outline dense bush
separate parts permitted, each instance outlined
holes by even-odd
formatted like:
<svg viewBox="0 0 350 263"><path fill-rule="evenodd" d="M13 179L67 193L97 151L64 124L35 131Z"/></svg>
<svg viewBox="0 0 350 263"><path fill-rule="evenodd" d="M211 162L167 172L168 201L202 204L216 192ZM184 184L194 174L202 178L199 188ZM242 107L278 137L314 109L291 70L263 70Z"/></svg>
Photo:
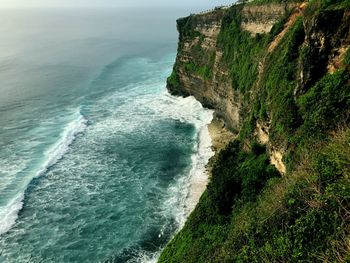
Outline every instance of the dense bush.
<svg viewBox="0 0 350 263"><path fill-rule="evenodd" d="M298 102L303 118L303 128L304 134L312 135L316 135L335 128L335 126L342 121L346 122L349 117L350 111L350 86L347 84L350 78L348 72L344 71L339 71L333 74L328 74L325 76L318 82L305 94L299 98Z"/></svg>
<svg viewBox="0 0 350 263"><path fill-rule="evenodd" d="M343 64L346 66L350 66L350 49L349 47L345 55L343 60Z"/></svg>
<svg viewBox="0 0 350 263"><path fill-rule="evenodd" d="M162 255L160 262L183 262L180 258L186 258L186 262L203 262L207 260L207 256L214 252L217 246L222 244L226 238L228 224L229 224L233 206L242 206L247 203L254 202L260 192L271 178L280 176L277 171L269 162L265 147L255 144L252 145L252 151L248 152L243 151L239 141L234 141L228 145L226 149L221 151L214 166L211 180L206 191L202 197L199 204L189 219L183 231L170 243L169 247ZM176 246L176 254L171 254L172 246Z"/></svg>
<svg viewBox="0 0 350 263"><path fill-rule="evenodd" d="M243 31L241 29L241 11L239 6L230 9L224 18L223 18L221 31L218 37L217 45L223 50L223 59L229 69L231 80L232 78L232 87L244 93L252 88L256 80L258 72L258 65L263 53L262 53L267 44L267 35L261 35L251 36L249 32Z"/></svg>
<svg viewBox="0 0 350 263"><path fill-rule="evenodd" d="M214 167L212 175L212 179L208 187L208 193L213 202L217 207L217 211L221 214L226 215L231 213L234 201L240 200L242 202L255 201L256 197L269 179L280 175L270 163L264 147L253 145L253 151L248 153L241 150L240 142L236 141L228 145L228 147L218 155L218 159Z"/></svg>
<svg viewBox="0 0 350 263"><path fill-rule="evenodd" d="M304 41L305 35L302 19L298 19L294 25L286 34L283 39L282 43L278 45L266 62L266 67L263 75L260 89L267 93L267 99L264 101L260 101L260 97L257 98L260 102L260 109L263 104L268 105L267 111L274 116L272 121L271 134L272 139L287 138L291 135L292 131L300 125L300 117L298 113L297 107L293 98L293 94L296 84L297 74L296 76L297 67L297 63L299 55L299 48ZM256 113L256 117L261 117L261 114Z"/></svg>
<svg viewBox="0 0 350 263"><path fill-rule="evenodd" d="M201 77L206 80L210 80L212 77L212 65L209 61L208 64L209 65L199 66L192 61L183 64L182 67L185 71L185 72L197 75Z"/></svg>
<svg viewBox="0 0 350 263"><path fill-rule="evenodd" d="M169 84L172 88L176 88L180 86L179 76L174 72L176 71L173 71L169 78L167 80L168 86Z"/></svg>

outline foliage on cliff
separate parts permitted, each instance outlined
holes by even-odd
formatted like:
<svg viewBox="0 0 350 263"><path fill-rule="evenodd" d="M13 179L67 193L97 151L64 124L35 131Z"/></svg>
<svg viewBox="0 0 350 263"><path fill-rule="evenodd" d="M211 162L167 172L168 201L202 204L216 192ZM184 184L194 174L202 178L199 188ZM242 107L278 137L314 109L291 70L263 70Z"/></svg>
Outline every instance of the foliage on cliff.
<svg viewBox="0 0 350 263"><path fill-rule="evenodd" d="M238 138L216 156L211 179L206 191L184 227L174 238L161 255L159 262L350 262L350 63L350 2L346 0L313 0L302 10L289 12L276 23L269 33L251 35L241 29L243 4L231 7L222 20L221 30L217 40L217 48L223 52L222 58L232 82L232 89L239 91L243 96L242 124ZM268 161L273 148L285 149L283 161L287 164L287 173L281 176ZM256 142L256 123L265 123L268 127L269 142L266 148ZM176 72L170 77L176 82ZM253 6L259 0L248 4ZM270 46L278 40L277 45Z"/></svg>
<svg viewBox="0 0 350 263"><path fill-rule="evenodd" d="M255 163L251 163L251 157L243 160L239 157L242 152L231 144L226 150L220 153L219 160L214 169L213 178L195 210L191 215L184 228L167 247L160 258L160 262L322 262L347 262L350 258L349 250L350 176L350 129L344 131L338 131L337 135L326 143L320 144L305 152L304 161L287 177L269 176L261 172L262 166L257 160L265 155L255 157ZM239 177L234 162L239 162L238 166L243 167L249 163L249 169L246 180L250 181L252 175L256 175L262 183L256 188L256 178L249 184L248 189L255 192L244 195L239 187L224 188L225 192L221 196L224 200L220 200L213 192L218 179L221 184L219 188L230 184L230 180L235 180ZM217 206L225 203L227 198L233 201L232 206L224 206L224 214ZM232 176L227 176L226 181L222 181L222 169ZM229 195L233 195L232 200Z"/></svg>

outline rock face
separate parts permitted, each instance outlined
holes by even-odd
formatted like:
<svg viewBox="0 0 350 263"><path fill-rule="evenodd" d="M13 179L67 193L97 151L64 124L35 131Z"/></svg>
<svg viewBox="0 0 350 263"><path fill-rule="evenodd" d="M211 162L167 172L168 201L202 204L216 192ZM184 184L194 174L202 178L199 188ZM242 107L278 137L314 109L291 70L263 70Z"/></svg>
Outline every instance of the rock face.
<svg viewBox="0 0 350 263"><path fill-rule="evenodd" d="M231 129L238 130L240 126L240 118L239 114L241 106L241 93L234 91L231 87L231 82L229 76L228 70L221 62L222 52L217 46L217 39L220 32L222 20L227 10L221 10L189 17L178 20L178 30L180 34L180 40L176 63L174 69L174 73L178 78L179 84L175 85L170 81L168 81L168 90L175 95L194 95L204 106L216 109L217 115L223 118ZM204 70L188 70L188 66L193 65ZM205 76L205 68L208 72ZM189 30L192 34L188 34Z"/></svg>
<svg viewBox="0 0 350 263"><path fill-rule="evenodd" d="M249 31L254 37L257 34L269 33L276 22L278 22L287 12L295 7L295 4L287 3L289 4L269 4L261 6L251 6L247 5L242 9L242 13L243 17L241 26L243 30Z"/></svg>
<svg viewBox="0 0 350 263"><path fill-rule="evenodd" d="M342 10L329 10L318 16L312 16L305 14L304 26L306 35L304 45L306 52L304 59L300 61L299 68L299 82L294 94L303 93L323 75L327 72L333 73L342 66L341 62L350 44L350 12Z"/></svg>
<svg viewBox="0 0 350 263"><path fill-rule="evenodd" d="M235 133L239 133L247 109L244 105L243 93L238 90L233 88L232 79L227 65L222 58L224 51L217 45L223 19L229 10L224 9L198 15L194 15L177 20L177 26L180 34L179 39L178 53L172 76L169 78L167 87L170 92L175 95L187 96L191 95L201 102L204 106L215 109L216 115L224 120L226 126ZM248 31L252 36L263 33L270 32L274 24L289 11L292 5L278 5L275 4L262 7L246 6L242 9L242 22L241 26L242 30ZM265 135L264 144L268 144L268 136ZM282 163L282 156L277 163Z"/></svg>
<svg viewBox="0 0 350 263"><path fill-rule="evenodd" d="M173 76L178 81L174 81L170 78L167 85L168 89L172 94L185 96L192 95L196 97L204 106L215 109L218 116L224 119L228 128L235 132L239 131L242 123L243 95L240 91L232 88L232 79L228 68L222 59L223 51L217 44L222 22L228 11L227 9L222 9L198 15L193 15L178 20L177 25L180 36L177 58L174 68ZM295 4L271 4L262 6L246 6L241 10L242 16L241 28L253 35L270 32L275 23L295 6ZM191 70L191 66L200 69L196 70Z"/></svg>
<svg viewBox="0 0 350 263"><path fill-rule="evenodd" d="M278 120L274 120L274 116L282 114L276 113L271 103L277 94L266 92L268 84L266 75L271 74L274 60L279 59L274 53L298 21L302 21L303 28L293 44L299 49L293 52L304 52L298 60L297 67L293 74L296 78L292 104L297 104L298 97L304 93L327 72L335 72L341 65L350 43L350 17L349 12L342 10L336 10L325 12L321 15L310 14L305 11L307 3L290 3L257 5L252 4L238 5L225 9L218 9L211 12L191 16L177 20L177 27L180 34L177 57L173 72L167 83L168 90L175 95L187 96L192 95L206 107L215 109L216 115L224 120L226 127L238 135L249 118L255 130L250 132L261 143L266 145L272 162L283 175L287 171L284 162L284 155L289 151L289 143L281 136L275 136L278 132ZM246 64L244 60L235 59L241 56L240 52L244 47L234 48L234 45L240 45L244 38L247 43L253 42L252 51L246 59L252 61ZM257 104L264 105L259 107L265 109L263 114L249 114L255 111L252 106ZM237 23L236 31L232 31L232 23ZM249 87L242 88L248 80ZM241 69L246 73L235 73ZM243 74L250 74L246 78ZM293 120L293 125L298 122ZM259 39L265 39L261 43ZM270 129L273 136L269 134ZM231 39L237 42L232 43Z"/></svg>

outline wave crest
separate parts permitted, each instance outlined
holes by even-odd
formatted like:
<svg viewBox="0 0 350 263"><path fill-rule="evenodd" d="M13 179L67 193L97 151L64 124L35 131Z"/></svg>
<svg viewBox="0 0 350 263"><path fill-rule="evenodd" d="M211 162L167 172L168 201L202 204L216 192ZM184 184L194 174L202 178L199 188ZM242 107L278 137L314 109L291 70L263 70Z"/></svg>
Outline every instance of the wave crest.
<svg viewBox="0 0 350 263"><path fill-rule="evenodd" d="M69 147L75 139L77 135L85 130L87 126L87 121L81 113L79 109L75 114L75 118L70 122L65 127L56 143L51 146L48 150L44 152L44 161L40 167L36 172L32 174L27 177L22 185L25 185L13 196L15 197L10 198L6 205L0 207L0 236L10 230L17 220L19 211L22 209L23 205L24 193L30 183L34 178L42 175L52 166L62 159L65 154L69 149Z"/></svg>

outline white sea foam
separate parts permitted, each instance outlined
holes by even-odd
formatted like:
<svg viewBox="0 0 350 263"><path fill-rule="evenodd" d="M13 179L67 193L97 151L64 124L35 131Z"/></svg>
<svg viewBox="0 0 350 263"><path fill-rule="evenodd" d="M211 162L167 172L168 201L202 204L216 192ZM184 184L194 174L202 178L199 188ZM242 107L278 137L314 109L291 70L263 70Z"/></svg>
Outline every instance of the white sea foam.
<svg viewBox="0 0 350 263"><path fill-rule="evenodd" d="M192 96L184 98L180 97L175 97L166 92L160 99L162 101L151 100L146 105L156 110L159 115L163 118L170 118L195 125L196 131L196 137L197 141L193 147L193 153L191 157L191 167L189 174L180 176L175 184L168 189L168 195L163 207L164 213L171 213L177 222L178 228L178 232L183 227L188 217L198 203L200 197L206 188L208 181L208 175L206 167L209 160L214 154L212 147L212 141L209 133L208 126L211 122L213 118L213 111L205 108ZM143 253L136 262L147 263L152 263L157 262L162 250L155 253ZM159 232L162 235L164 229ZM152 105L153 102L157 105Z"/></svg>
<svg viewBox="0 0 350 263"><path fill-rule="evenodd" d="M155 253L149 253L144 251L140 251L138 256L136 258L126 262L129 263L154 263L158 262L158 258L160 257L161 251L159 251Z"/></svg>
<svg viewBox="0 0 350 263"><path fill-rule="evenodd" d="M185 215L188 216L192 212L199 200L202 194L206 188L208 181L208 175L207 171L206 166L209 160L214 154L214 152L211 147L212 143L208 128L208 122L199 130L197 149L196 153L192 157L192 168L190 172L189 186L189 190L186 202L186 208Z"/></svg>
<svg viewBox="0 0 350 263"><path fill-rule="evenodd" d="M64 155L68 150L70 145L75 139L76 135L84 131L86 127L87 121L80 113L79 111L76 118L66 126L64 130L61 134L60 138L50 149L45 152L45 161L41 167L37 172L35 177L41 176L44 172L45 173L47 169L59 161Z"/></svg>
<svg viewBox="0 0 350 263"><path fill-rule="evenodd" d="M193 124L196 128L196 137L197 141L193 147L193 153L191 157L191 168L189 174L184 176L170 189L170 193L172 193L173 198L169 198L167 206L171 207L173 211L180 229L182 228L188 216L194 209L206 187L208 180L208 174L206 168L207 163L214 153L211 147L212 145L212 141L209 133L208 126L211 122L213 118L213 111L205 108L192 96L184 98L180 97L174 97L167 93L163 98L169 102L161 104L166 107L163 111L170 113L169 117L184 122ZM171 107L168 106L171 101Z"/></svg>
<svg viewBox="0 0 350 263"><path fill-rule="evenodd" d="M81 115L80 110L75 113L75 119L68 124L60 135L59 140L47 150L44 154L44 161L37 171L28 176L21 182L22 188L17 191L13 198L8 201L6 205L0 207L0 235L6 233L15 223L18 217L18 212L22 209L23 205L24 193L27 187L33 178L43 175L47 170L49 168L60 160L68 150L70 145L75 139L76 135L84 131L86 127L87 120Z"/></svg>
<svg viewBox="0 0 350 263"><path fill-rule="evenodd" d="M12 199L5 207L1 207L0 210L0 235L7 232L14 224L18 216L18 212L22 209L24 196L23 194L19 194L19 195Z"/></svg>
<svg viewBox="0 0 350 263"><path fill-rule="evenodd" d="M149 106L148 107L156 111L156 113L164 118L169 118L181 121L182 122L190 123L194 125L198 131L204 126L210 123L213 117L213 111L206 109L192 96L187 97L185 98L172 96L168 92L164 92L159 100L149 99L149 103L142 103Z"/></svg>

